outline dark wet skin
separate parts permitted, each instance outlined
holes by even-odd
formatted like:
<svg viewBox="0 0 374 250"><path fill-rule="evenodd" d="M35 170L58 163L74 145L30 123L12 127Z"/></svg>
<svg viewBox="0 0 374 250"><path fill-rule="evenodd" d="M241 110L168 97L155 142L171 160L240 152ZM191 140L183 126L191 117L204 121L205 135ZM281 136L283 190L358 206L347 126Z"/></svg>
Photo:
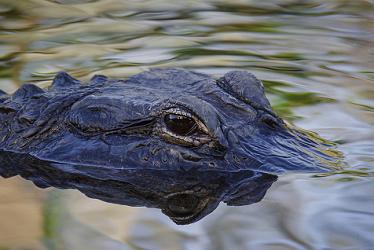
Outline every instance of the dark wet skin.
<svg viewBox="0 0 374 250"><path fill-rule="evenodd" d="M57 75L49 89L42 89L27 82L12 96L0 91L0 175L6 178L18 175L34 182L38 187L75 188L90 197L118 204L159 208L177 224L188 224L199 220L214 210L222 200L230 206L248 205L260 201L280 173L291 171L308 171L319 172L327 170L329 163L339 161L338 157L327 150L331 145L323 143L296 129L287 125L274 112L267 99L261 82L250 73L243 71L231 71L220 78L191 71L171 68L167 69L156 69L138 74L126 79L113 79L100 75L95 76L88 83L83 83L62 72Z"/></svg>

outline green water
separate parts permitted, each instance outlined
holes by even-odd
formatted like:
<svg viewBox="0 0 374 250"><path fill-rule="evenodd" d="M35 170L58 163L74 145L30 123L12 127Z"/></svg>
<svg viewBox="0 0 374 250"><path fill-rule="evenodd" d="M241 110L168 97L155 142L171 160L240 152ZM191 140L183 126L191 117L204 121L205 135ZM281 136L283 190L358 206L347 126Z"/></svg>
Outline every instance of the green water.
<svg viewBox="0 0 374 250"><path fill-rule="evenodd" d="M217 210L200 222L187 226L176 226L158 210L114 205L87 198L77 191L42 190L19 178L0 179L0 249L209 249L374 249L374 19L374 2L369 0L351 1L340 0L322 1L318 0L292 1L283 0L263 1L252 0L210 1L103 0L91 1L67 0L0 0L0 89L12 94L23 82L30 81L42 87L48 86L57 72L65 71L82 80L88 80L95 74L104 74L113 78L124 77L155 67L180 67L220 76L233 69L249 70L264 82L267 94L275 111L288 122L304 129L316 132L326 139L340 143L339 150L346 156L342 173L330 175L310 174L285 174L271 187L263 201L250 206L231 207L221 204Z"/></svg>

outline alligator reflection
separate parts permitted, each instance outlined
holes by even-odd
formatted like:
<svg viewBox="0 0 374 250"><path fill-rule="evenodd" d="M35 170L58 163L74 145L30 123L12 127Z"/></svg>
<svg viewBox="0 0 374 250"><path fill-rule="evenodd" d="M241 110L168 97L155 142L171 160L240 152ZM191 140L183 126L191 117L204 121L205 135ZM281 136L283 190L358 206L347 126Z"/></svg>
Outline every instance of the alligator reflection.
<svg viewBox="0 0 374 250"><path fill-rule="evenodd" d="M144 206L148 207L159 208L177 224L188 224L199 220L215 210L221 201L226 203L231 206L238 206L251 204L260 201L264 196L267 190L277 178L277 176L248 170L235 172L205 171L200 171L196 169L189 170L172 170L168 171L154 170L124 170L122 177L117 180L100 180L89 178L71 177L79 182L79 189L88 196L110 202L134 206ZM93 186L92 181L98 184Z"/></svg>
<svg viewBox="0 0 374 250"><path fill-rule="evenodd" d="M198 221L215 210L221 201L230 206L239 206L252 204L260 201L278 176L249 170L240 170L233 172L210 170L200 171L196 168L176 170L167 170L126 169L120 170L94 166L70 165L43 161L29 155L17 155L0 150L0 164L4 166L12 164L13 168L17 169L22 177L31 180L38 186L42 188L50 187L47 183L52 183L55 188L74 188L79 190L90 198L94 198L113 203L132 206L142 206L161 209L164 214L168 216L177 224L188 224ZM23 159L22 162L16 159Z"/></svg>

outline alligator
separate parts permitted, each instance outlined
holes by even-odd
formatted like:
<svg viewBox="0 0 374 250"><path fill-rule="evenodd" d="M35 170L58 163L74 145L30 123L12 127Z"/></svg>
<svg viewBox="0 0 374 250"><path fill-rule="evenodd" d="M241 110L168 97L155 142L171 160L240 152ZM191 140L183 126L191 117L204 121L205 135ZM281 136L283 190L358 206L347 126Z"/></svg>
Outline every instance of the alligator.
<svg viewBox="0 0 374 250"><path fill-rule="evenodd" d="M0 91L0 175L5 178L18 175L31 181L40 188L54 187L62 189L77 189L89 197L117 204L158 208L178 224L188 224L199 220L215 210L221 201L230 206L242 206L260 201L270 187L277 179L277 174L293 171L322 172L331 170L331 163L339 161L339 157L334 153L333 145L311 133L307 133L287 124L275 113L266 97L262 82L247 71L232 71L219 78L207 74L175 68L158 68L134 75L126 79L112 79L103 75L95 75L89 82L82 82L63 72L58 73L49 87L43 89L31 83L24 83L12 96Z"/></svg>

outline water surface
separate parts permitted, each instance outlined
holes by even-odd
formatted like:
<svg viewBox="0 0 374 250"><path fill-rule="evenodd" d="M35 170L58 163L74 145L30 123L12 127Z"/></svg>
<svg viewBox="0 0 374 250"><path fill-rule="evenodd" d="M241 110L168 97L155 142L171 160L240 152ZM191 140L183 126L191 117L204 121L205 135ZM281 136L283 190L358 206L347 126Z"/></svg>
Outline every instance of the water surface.
<svg viewBox="0 0 374 250"><path fill-rule="evenodd" d="M250 206L231 207L221 204L216 211L199 222L188 226L177 226L157 209L135 208L110 204L88 198L76 191L37 188L31 183L20 178L0 179L0 249L374 249L374 55L374 3L370 1L319 0L291 1L278 0L268 1L198 1L114 0L108 1L50 0L0 0L0 88L9 93L14 92L23 82L30 81L42 87L48 86L57 72L65 71L82 80L88 80L95 74L104 74L113 77L125 77L156 67L179 67L221 76L228 71L236 69L248 70L262 80L273 108L286 121L299 127L312 131L329 140L340 144L338 148L345 156L344 170L337 174L293 173L281 175L261 202Z"/></svg>

